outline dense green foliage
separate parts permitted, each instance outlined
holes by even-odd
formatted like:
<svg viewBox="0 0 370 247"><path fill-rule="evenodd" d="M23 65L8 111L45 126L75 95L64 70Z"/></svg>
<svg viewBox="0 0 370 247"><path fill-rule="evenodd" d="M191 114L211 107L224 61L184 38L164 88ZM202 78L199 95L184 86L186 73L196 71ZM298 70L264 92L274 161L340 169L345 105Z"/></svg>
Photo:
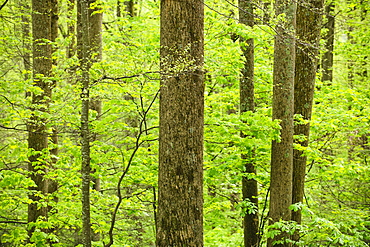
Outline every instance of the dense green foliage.
<svg viewBox="0 0 370 247"><path fill-rule="evenodd" d="M267 231L270 152L271 140L279 138L279 124L271 120L273 42L273 17L270 24L265 21L270 9L257 8L257 25L252 29L240 25L235 18L238 9L228 1L207 0L205 10L205 60L206 76L205 103L204 198L205 246L243 246L242 215L248 210L257 210L241 200L241 181L243 168L239 154L255 153L254 160L258 167L259 205L263 243L281 229L302 229L301 246L368 246L370 242L370 178L370 131L370 88L368 84L368 62L370 35L368 14L370 6L369 1L338 1L336 8L336 26L334 80L330 85L322 83L318 74L309 148L305 200L304 205L293 205L291 209L303 207L303 225L299 226L289 222L279 222ZM102 61L94 64L91 73L91 94L102 101L103 109L101 117L91 110L91 128L97 139L91 145L93 176L101 178L101 192L92 190L92 229L102 237L93 246L103 246L107 241L113 212L117 204L118 189L123 195L114 227L114 246L154 246L158 151L159 29L159 1L141 1L136 5L137 17L116 16L116 0L102 1L104 16ZM57 86L54 90L50 112L45 114L50 128L56 126L59 133L59 157L50 157L50 150L44 150L44 160L57 159L56 165L44 176L58 182L58 191L39 202L54 206L48 221L37 222L36 226L57 229L51 235L37 230L32 239L32 243L26 244L28 189L32 182L27 175L27 161L32 150L28 150L26 124L30 116L30 97L25 97L27 91L37 93L23 61L29 50L29 38L22 30L22 15L29 18L29 10L21 8L20 1L10 1L0 12L0 246L44 246L47 237L60 243L52 246L77 246L80 242L81 219L80 186L80 165L81 159L79 138L80 112L80 85L76 84L78 61L76 57L66 58L66 50L73 37L67 37L67 23L75 21L67 18L67 2L61 0L59 22L61 33L54 46L58 48L54 55L59 64L53 68ZM236 34L255 38L255 84L256 112L239 115L239 77L243 62L238 41L233 40ZM240 138L240 131L245 132L249 138Z"/></svg>

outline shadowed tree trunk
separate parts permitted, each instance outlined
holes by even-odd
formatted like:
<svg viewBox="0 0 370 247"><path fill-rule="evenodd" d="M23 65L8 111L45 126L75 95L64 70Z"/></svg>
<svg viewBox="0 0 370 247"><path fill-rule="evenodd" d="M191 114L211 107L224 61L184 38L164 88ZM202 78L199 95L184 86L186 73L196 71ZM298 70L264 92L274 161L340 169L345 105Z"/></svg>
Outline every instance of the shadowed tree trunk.
<svg viewBox="0 0 370 247"><path fill-rule="evenodd" d="M203 35L203 25L204 17L203 2L195 0L162 0L161 5L161 25L160 30L161 36L160 40L161 46L161 68L162 72L160 102L160 128L159 151L159 185L156 243L158 247L179 246L203 246L203 150L204 96L203 49L204 44Z"/></svg>
<svg viewBox="0 0 370 247"><path fill-rule="evenodd" d="M333 62L334 40L334 34L335 22L334 13L335 5L333 0L332 2L328 4L325 8L326 18L327 22L325 25L326 30L327 28L327 33L325 37L325 52L322 59L322 68L323 72L322 77L322 81L327 83L329 85L332 83L333 79Z"/></svg>
<svg viewBox="0 0 370 247"><path fill-rule="evenodd" d="M103 14L101 9L98 5L94 8L89 8L89 27L90 25L89 34L91 54L91 61L92 63L96 62L100 62L102 58L102 20ZM102 104L101 100L97 97L90 98L89 106L90 110L96 111L96 117L95 121L99 120L102 113ZM93 188L96 192L101 190L101 182L99 176L93 176L92 179L93 184ZM93 241L100 241L100 233L95 233L92 235ZM99 139L98 134L96 133L91 133L91 141L95 141ZM95 6L96 0L90 0L90 6ZM93 169L91 173L95 173L95 169Z"/></svg>
<svg viewBox="0 0 370 247"><path fill-rule="evenodd" d="M48 146L48 134L47 119L40 116L48 112L51 96L53 84L47 79L51 74L52 65L51 50L51 46L49 42L45 42L45 40L51 40L51 19L50 14L51 0L42 1L32 0L32 25L33 47L32 51L33 59L33 76L34 86L40 88L40 94L32 93L32 107L31 105L32 114L27 124L28 136L28 147L31 151L28 168L30 177L36 186L30 188L29 198L33 201L28 206L28 223L34 223L39 219L47 220L48 214L48 207L39 203L48 192L48 180L44 177L47 172L47 167L50 161L47 150ZM28 235L30 239L38 226L32 225L28 228Z"/></svg>
<svg viewBox="0 0 370 247"><path fill-rule="evenodd" d="M70 38L71 39L69 44L67 48L67 58L70 58L74 56L76 52L76 37L75 39L76 33L75 22L71 20L73 20L73 14L75 6L75 0L68 0L67 3L68 8L67 17L68 21L67 28L67 32L68 38Z"/></svg>
<svg viewBox="0 0 370 247"><path fill-rule="evenodd" d="M82 192L82 243L84 247L91 247L92 234L91 230L90 203L90 185L91 181L90 150L90 140L89 117L89 111L90 93L89 72L91 65L91 56L89 31L90 27L90 19L89 0L82 0L78 2L78 24L77 22L78 31L77 35L78 39L78 48L77 50L80 61L80 68L82 73L80 79L80 84L82 88L81 97L82 104L81 115L81 150L82 162L81 166L82 186L81 190Z"/></svg>
<svg viewBox="0 0 370 247"><path fill-rule="evenodd" d="M276 28L277 33L275 37L274 54L273 89L273 119L279 119L281 127L281 140L272 142L270 189L270 196L269 217L272 223L282 220L291 220L291 211L289 210L292 200L292 184L293 162L293 120L294 88L295 52L295 19L296 5L294 0L276 0L275 5L276 15L284 15L285 19L279 21ZM280 234L273 239L269 239L268 246L272 246L273 241L289 237L285 234ZM289 244L284 243L273 246L289 246Z"/></svg>
<svg viewBox="0 0 370 247"><path fill-rule="evenodd" d="M256 168L254 162L254 151L249 149L249 153L243 154L241 157L243 161L246 176L243 176L242 183L242 187L243 201L247 201L252 202L257 210L250 213L247 208L245 214L243 221L244 237L244 246L258 246L258 192L257 181L252 178L248 178L248 174L256 175ZM240 112L241 114L247 111L254 111L254 39L252 38L246 39L240 36L240 41L241 49L245 58L244 67L242 70L242 77L240 81ZM239 0L238 4L239 6L239 19L240 23L253 27L254 26L253 7L252 1L248 0ZM246 137L242 132L241 137Z"/></svg>
<svg viewBox="0 0 370 247"><path fill-rule="evenodd" d="M312 108L318 57L319 46L322 18L323 0L309 0L304 3L300 3L297 8L296 35L298 39L296 47L294 94L294 113L302 115L303 119L309 122L301 124L295 124L294 129L294 135L306 136L303 141L295 141L303 147L308 147L310 126L309 121L311 120ZM304 151L296 149L293 152L293 188L292 203L302 203L304 194L304 185L306 169L307 157ZM301 223L301 209L292 213L292 220ZM299 234L294 234L294 240L299 240Z"/></svg>
<svg viewBox="0 0 370 247"><path fill-rule="evenodd" d="M52 47L51 52L52 54L57 51L56 44L56 40L58 36L58 21L59 17L58 12L58 0L51 0L51 14L50 12L51 18L51 37ZM58 153L58 130L56 126L53 126L51 132L52 130L51 137L51 142L53 146L50 150L51 157L50 161L49 169L52 170L56 169L56 165ZM48 194L52 194L56 192L58 188L58 184L55 177L48 179ZM55 210L53 210L53 206L49 205L48 209L48 213L55 213ZM58 61L54 58L52 58L52 66L56 66ZM55 204L59 200L55 195L51 195ZM53 225L47 232L52 233L56 230ZM56 81L52 79L52 88L56 87ZM54 242L50 241L48 242L52 245ZM52 77L54 75L51 73Z"/></svg>

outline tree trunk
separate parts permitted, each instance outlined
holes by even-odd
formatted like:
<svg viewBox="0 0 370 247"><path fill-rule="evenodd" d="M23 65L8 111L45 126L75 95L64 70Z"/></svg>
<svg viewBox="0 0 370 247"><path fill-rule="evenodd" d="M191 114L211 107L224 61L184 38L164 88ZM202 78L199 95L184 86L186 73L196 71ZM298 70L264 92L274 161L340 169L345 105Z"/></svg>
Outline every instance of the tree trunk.
<svg viewBox="0 0 370 247"><path fill-rule="evenodd" d="M29 11L30 7L28 2L24 1L19 2L19 6L22 12L21 20L22 22L22 42L23 50L22 54L24 70L26 71L24 79L27 81L30 79L29 73L31 70L31 42L30 44L31 34L30 24ZM29 96L27 92L26 91L26 96Z"/></svg>
<svg viewBox="0 0 370 247"><path fill-rule="evenodd" d="M322 17L321 13L323 8L323 0L310 0L302 4L298 4L297 11L296 31L298 40L296 48L296 57L294 91L294 114L298 114L302 115L304 120L309 122L303 124L296 124L294 127L294 135L301 135L305 136L305 141L295 141L303 147L308 147L310 127L309 121L311 120L313 99L317 66ZM306 168L307 156L303 151L295 149L293 152L293 189L292 204L303 202L304 188L304 184ZM301 223L301 209L292 213L292 220ZM300 235L294 234L294 240L298 240Z"/></svg>
<svg viewBox="0 0 370 247"><path fill-rule="evenodd" d="M59 17L58 12L58 0L51 0L51 33L52 51L51 49L52 55L57 50L55 42L58 36L58 21ZM51 157L50 161L49 169L52 170L56 169L56 165L58 153L58 129L55 125L52 127L51 142L54 146L50 150ZM52 194L56 192L58 188L58 184L55 177L48 180L48 194ZM49 228L48 232L51 233L56 231L55 226ZM57 60L54 58L52 58L52 65L55 66L57 65ZM56 80L52 79L52 88L56 87ZM53 201L56 203L59 199L54 195L52 195ZM48 212L52 212L53 206L49 205ZM51 245L56 242L48 241ZM52 77L54 75L51 73Z"/></svg>
<svg viewBox="0 0 370 247"><path fill-rule="evenodd" d="M91 55L91 61L92 63L96 62L100 62L102 58L102 19L103 15L100 8L97 5L97 7L89 9L89 19L90 17L89 24L90 27L89 32L89 37L91 44L90 43ZM100 99L96 97L90 99L89 106L90 110L96 111L96 117L95 121L99 120L102 113L102 103ZM92 179L93 184L93 188L96 192L101 190L101 182L99 176L93 176ZM92 236L93 241L100 241L100 234L95 232ZM98 140L98 133L91 133L91 141L95 141ZM92 6L98 1L94 0L90 0L90 6ZM95 170L92 170L92 173L95 173Z"/></svg>
<svg viewBox="0 0 370 247"><path fill-rule="evenodd" d="M277 33L275 37L273 83L273 119L279 119L281 127L281 141L272 141L270 194L270 199L269 216L272 223L282 220L291 220L291 214L290 207L292 200L292 183L293 161L293 120L294 88L295 52L295 18L296 6L295 1L276 0L275 5L276 15L285 14L284 20L279 21L276 28ZM287 235L281 234L273 239L269 239L268 246L272 246L273 241L288 237ZM277 246L290 246L287 244L278 244Z"/></svg>
<svg viewBox="0 0 370 247"><path fill-rule="evenodd" d="M67 58L71 58L75 55L76 51L75 36L76 36L75 31L75 25L74 21L70 21L73 19L73 13L75 5L75 0L68 0L67 3L68 8L67 17L68 21L69 19L67 26L67 32L68 38L70 38L71 39L69 45L68 43L67 52Z"/></svg>
<svg viewBox="0 0 370 247"><path fill-rule="evenodd" d="M81 99L82 103L81 116L81 144L82 166L81 168L82 182L82 243L84 247L91 247L91 238L90 199L90 179L91 181L90 173L91 169L90 164L90 140L89 117L89 72L91 65L90 57L91 52L90 47L89 26L90 19L89 4L89 0L80 0L78 8L78 14L79 18L78 29L78 50L82 74L80 79L80 83L82 87Z"/></svg>
<svg viewBox="0 0 370 247"><path fill-rule="evenodd" d="M128 0L130 1L126 1L124 2L125 6L125 10L127 14L131 17L134 17L135 15L134 0Z"/></svg>
<svg viewBox="0 0 370 247"><path fill-rule="evenodd" d="M160 102L160 129L159 152L159 186L156 242L158 247L171 246L203 246L203 130L204 116L204 82L203 61L204 47L203 33L204 11L202 2L195 0L185 0L181 1L163 0L161 4L161 26L160 30L161 36L161 68L162 72Z"/></svg>
<svg viewBox="0 0 370 247"><path fill-rule="evenodd" d="M334 1L330 3L325 7L325 10L327 22L325 26L327 30L327 34L325 38L325 52L323 56L322 63L322 68L323 72L322 77L322 81L327 83L330 86L333 80L333 61L334 39L334 33L335 23L334 12L335 6Z"/></svg>
<svg viewBox="0 0 370 247"><path fill-rule="evenodd" d="M56 40L58 36L58 17L59 19L58 12L58 0L51 0L52 9L51 10L51 42L55 45ZM55 164L56 160L55 157L57 157L58 153L58 147L57 149L58 141L58 132L56 127L53 127L52 131L51 140L54 145L54 146L50 151L50 152L53 156L51 160L52 162L50 163ZM49 193L54 193L57 189L58 186L56 181L54 180L50 180L49 183ZM57 61L53 57L52 61L52 65L57 65ZM54 87L56 86L56 82L54 79L52 82ZM56 48L52 49L52 53L56 52Z"/></svg>
<svg viewBox="0 0 370 247"><path fill-rule="evenodd" d="M40 219L47 220L47 207L39 204L40 200L48 193L48 186L47 179L44 177L47 172L47 166L49 161L47 156L48 140L47 119L39 115L48 112L49 104L53 86L47 78L51 73L52 66L51 51L51 46L49 42L45 42L45 40L51 40L51 19L50 14L51 0L42 1L32 0L32 11L33 59L33 70L34 86L41 89L41 93L32 95L32 107L31 105L32 114L27 124L28 136L28 148L33 151L29 157L29 164L28 166L30 178L34 181L35 186L30 188L30 193L29 197L32 201L28 207L28 222L33 223ZM37 226L31 226L28 230L28 236L31 238Z"/></svg>
<svg viewBox="0 0 370 247"><path fill-rule="evenodd" d="M257 171L254 162L254 151L250 150L249 154L242 154L241 157L243 161L246 176L243 176L242 183L242 187L243 201L248 201L253 203L257 209L255 212L251 213L246 209L245 215L243 219L244 239L244 246L258 246L259 239L258 234L258 190L257 181L254 179L248 179L247 175L250 174L256 175ZM242 70L242 77L240 81L240 112L241 114L247 111L254 111L254 39L252 38L246 39L240 36L241 49L245 58L244 67ZM252 0L239 0L239 22L251 27L254 27L253 6ZM246 137L245 134L241 133L241 137Z"/></svg>

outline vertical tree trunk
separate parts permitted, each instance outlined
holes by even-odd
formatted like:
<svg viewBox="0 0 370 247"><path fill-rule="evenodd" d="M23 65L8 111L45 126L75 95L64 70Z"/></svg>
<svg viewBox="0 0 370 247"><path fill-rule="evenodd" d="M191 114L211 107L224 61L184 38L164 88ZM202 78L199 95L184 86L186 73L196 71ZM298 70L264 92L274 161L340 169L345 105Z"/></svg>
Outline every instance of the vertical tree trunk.
<svg viewBox="0 0 370 247"><path fill-rule="evenodd" d="M327 21L325 28L327 29L327 33L325 37L325 52L322 59L322 68L323 72L322 77L322 81L327 83L329 85L332 83L333 79L333 61L334 39L334 34L335 22L334 13L335 5L333 0L332 2L328 4L325 8L326 17Z"/></svg>
<svg viewBox="0 0 370 247"><path fill-rule="evenodd" d="M303 141L296 141L303 147L307 147L309 140L310 124L314 91L320 37L322 17L323 0L310 0L306 2L298 4L297 11L296 32L298 40L296 47L294 94L294 114L298 114L302 115L304 120L309 122L305 124L296 124L294 127L294 135L302 135L307 138ZM296 203L303 202L304 188L304 184L307 158L306 154L302 151L294 149L293 154L293 187L292 204ZM301 223L301 210L292 213L292 220ZM299 236L294 234L295 240L298 240Z"/></svg>
<svg viewBox="0 0 370 247"><path fill-rule="evenodd" d="M161 5L161 69L162 73L160 101L160 129L159 152L159 186L156 242L158 247L177 246L203 246L203 155L204 89L203 57L204 51L203 29L204 15L203 2L195 0L162 0Z"/></svg>
<svg viewBox="0 0 370 247"><path fill-rule="evenodd" d="M276 28L277 33L275 37L274 63L273 82L273 119L279 119L281 127L281 140L272 142L270 193L270 199L269 216L272 223L282 220L291 220L291 214L290 207L292 200L292 183L293 161L293 120L294 88L295 52L295 19L296 5L294 0L275 0L276 15L285 14L285 20L279 21ZM272 240L278 240L288 236L281 234ZM268 242L268 246L272 246L271 238ZM288 246L288 244L278 244L277 246Z"/></svg>
<svg viewBox="0 0 370 247"><path fill-rule="evenodd" d="M68 8L67 17L68 21L69 19L67 26L67 34L68 36L71 40L67 48L67 58L70 58L74 56L76 52L75 35L75 23L72 21L71 21L73 18L73 13L75 5L75 0L68 0L67 3Z"/></svg>
<svg viewBox="0 0 370 247"><path fill-rule="evenodd" d="M91 238L90 199L90 173L91 169L90 164L90 140L89 117L89 70L91 66L90 55L90 39L89 35L90 27L89 23L90 19L89 4L89 0L79 0L78 13L79 19L78 28L78 38L80 39L78 42L78 50L80 61L80 67L82 74L80 79L80 83L82 87L81 99L82 103L81 116L81 144L82 166L81 168L82 182L82 243L84 247L91 247Z"/></svg>
<svg viewBox="0 0 370 247"><path fill-rule="evenodd" d="M89 23L90 28L89 31L91 55L91 61L92 63L96 62L100 62L102 58L102 14L101 10L98 6L94 8L90 8L89 11L90 18ZM102 106L102 102L98 98L94 98L90 100L90 110L93 110L97 112L97 118L99 118L101 114ZM95 190L100 191L100 178L94 178L93 181ZM95 132L91 141L97 140L97 136ZM96 0L90 0L90 6L96 2Z"/></svg>
<svg viewBox="0 0 370 247"><path fill-rule="evenodd" d="M240 81L240 113L248 111L254 111L254 39L252 38L246 39L240 36L241 49L245 58L244 67L242 70L242 77ZM256 212L250 213L246 212L243 220L244 236L244 246L258 246L259 237L258 236L258 190L257 181L254 179L250 179L246 176L243 176L242 183L242 187L243 201L249 201L253 203L257 209ZM252 1L248 0L239 0L238 4L239 6L239 19L240 23L253 27L254 26L253 7ZM242 154L241 157L244 163L245 175L252 174L256 175L257 171L254 162L254 151L250 150L249 154ZM241 137L246 137L242 132Z"/></svg>
<svg viewBox="0 0 370 247"><path fill-rule="evenodd" d="M58 36L58 21L59 17L58 10L58 0L51 0L51 14L50 12L51 19L50 28L51 32L50 36L51 36L52 47L51 51L52 55L57 50L56 45L56 40ZM56 169L56 165L58 153L58 130L56 125L52 126L51 142L54 146L50 150L51 157L50 162L49 169ZM55 177L48 180L48 194L52 194L56 192L58 188L58 184ZM57 60L54 58L52 58L52 65L55 66L57 65ZM50 233L55 232L55 227L50 227L48 231ZM56 81L52 79L52 88L56 87ZM53 201L56 203L59 199L53 194ZM52 211L53 207L49 205L48 212ZM49 240L49 244L53 245L53 242Z"/></svg>
<svg viewBox="0 0 370 247"><path fill-rule="evenodd" d="M92 63L96 62L100 62L102 58L102 19L103 15L100 8L97 6L93 8L90 7L89 12L89 19L90 17L89 24L90 28L89 31L90 47L91 51L91 61ZM102 103L100 99L96 97L90 99L89 106L90 110L96 111L97 117L97 121L102 113ZM95 176L96 177L92 177L93 187L94 190L99 191L101 190L101 182L99 177ZM92 241L100 241L100 234L95 232L92 236ZM97 133L91 133L91 141L95 141L99 139ZM94 6L97 0L90 0L90 6ZM95 173L95 170L92 170L92 173Z"/></svg>
<svg viewBox="0 0 370 247"><path fill-rule="evenodd" d="M55 43L58 35L58 0L51 0L51 40L52 44L55 47ZM58 147L57 149L58 141L58 131L55 126L52 129L51 142L55 145L50 151L50 152L53 156L51 160L52 162L50 163L55 164L56 160L55 157L57 157L58 153ZM58 186L56 181L54 180L50 180L49 183L49 193L53 193L56 191ZM56 66L58 64L57 63L56 59L52 59L52 65ZM52 82L54 88L56 85L56 81L54 80ZM54 48L52 48L52 53L56 52L56 48Z"/></svg>
<svg viewBox="0 0 370 247"><path fill-rule="evenodd" d="M31 34L30 23L29 12L28 12L30 8L29 3L22 0L19 4L22 14L21 20L22 22L22 32L23 50L22 54L24 70L27 71L24 78L27 82L30 78L29 73L31 70L31 42L30 44Z"/></svg>
<svg viewBox="0 0 370 247"><path fill-rule="evenodd" d="M134 0L128 0L130 1L126 1L124 2L125 6L125 10L127 14L131 17L134 17L135 15Z"/></svg>
<svg viewBox="0 0 370 247"><path fill-rule="evenodd" d="M32 201L28 207L28 222L33 223L41 218L47 221L47 207L39 204L40 200L48 193L48 186L47 179L44 177L47 172L47 166L49 161L47 155L48 142L47 119L40 116L43 113L48 112L49 104L51 98L52 86L47 77L50 76L52 67L51 50L50 42L44 42L51 39L51 34L50 30L51 26L50 10L51 4L51 0L43 1L32 0L32 11L33 59L33 72L34 86L41 89L41 93L32 95L32 107L31 105L32 115L27 123L28 137L28 148L33 151L29 157L29 164L28 166L30 178L34 181L35 186L30 188L30 193L29 197ZM36 228L34 225L28 228L28 236L31 238Z"/></svg>

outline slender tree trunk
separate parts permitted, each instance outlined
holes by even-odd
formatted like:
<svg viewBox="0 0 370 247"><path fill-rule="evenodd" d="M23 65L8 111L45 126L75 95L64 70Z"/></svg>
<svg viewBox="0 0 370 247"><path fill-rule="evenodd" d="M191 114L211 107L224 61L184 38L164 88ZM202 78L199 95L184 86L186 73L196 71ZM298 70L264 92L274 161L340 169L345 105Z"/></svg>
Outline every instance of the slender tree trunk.
<svg viewBox="0 0 370 247"><path fill-rule="evenodd" d="M292 200L292 183L293 161L293 120L294 88L295 52L295 19L296 5L294 0L275 0L276 15L285 14L285 20L279 21L276 28L274 59L273 86L273 119L279 119L281 127L281 141L272 141L270 193L270 199L269 216L272 223L282 220L291 220L291 214L290 207ZM278 240L289 236L282 234L273 239ZM272 241L270 238L267 245L272 247ZM278 244L277 246L290 246L287 244Z"/></svg>
<svg viewBox="0 0 370 247"><path fill-rule="evenodd" d="M333 0L332 2L328 4L325 8L326 17L327 21L325 28L327 29L327 33L325 39L325 52L322 59L322 81L327 83L330 86L333 80L333 62L334 40L334 34L335 22L334 13L335 5Z"/></svg>
<svg viewBox="0 0 370 247"><path fill-rule="evenodd" d="M249 213L247 209L243 220L244 238L244 246L258 246L259 237L258 236L258 188L256 179L249 179L247 176L251 174L256 175L257 171L254 162L254 151L250 149L248 154L242 154L241 157L244 163L245 175L242 180L242 187L243 201L247 201L252 202L257 210L255 212ZM240 36L241 49L245 58L244 67L242 70L242 77L240 81L240 112L241 114L247 111L254 111L254 39L252 38L246 39ZM253 8L253 4L251 0L239 0L239 19L240 23L253 27L254 25ZM246 137L244 133L241 133L241 137Z"/></svg>
<svg viewBox="0 0 370 247"><path fill-rule="evenodd" d="M90 29L89 21L90 23L89 0L80 0L78 8L78 14L79 18L78 29L78 50L82 75L81 74L80 83L82 87L81 99L82 103L81 116L81 144L82 166L81 168L82 182L82 243L84 247L91 247L91 242L92 238L91 234L90 203L90 183L91 179L90 174L91 170L90 163L90 140L89 117L89 71L91 66L90 55L90 39L89 35Z"/></svg>
<svg viewBox="0 0 370 247"><path fill-rule="evenodd" d="M75 31L76 33L75 22L71 20L73 20L73 14L75 6L75 0L68 0L67 2L68 8L67 17L68 21L67 28L67 34L68 36L71 40L67 48L67 58L70 58L74 56L76 52L76 48L75 35L76 37Z"/></svg>
<svg viewBox="0 0 370 247"><path fill-rule="evenodd" d="M304 120L309 122L302 124L296 124L294 127L294 135L300 135L305 136L305 140L295 142L303 147L308 147L310 127L309 121L311 120L312 108L318 57L319 46L322 18L323 0L310 0L302 4L298 4L297 11L296 32L298 40L296 47L296 57L294 91L294 114L298 114L302 115ZM295 149L293 152L293 188L292 203L302 203L303 201L307 156L303 151ZM292 213L292 220L301 223L301 209ZM298 240L300 235L294 234L294 240Z"/></svg>
<svg viewBox="0 0 370 247"><path fill-rule="evenodd" d="M156 242L158 247L179 246L203 246L203 151L204 97L204 82L203 61L204 47L203 33L204 11L202 2L195 0L185 0L181 1L163 0L161 4L161 69L162 73L160 101L160 129L159 152L159 186Z"/></svg>
<svg viewBox="0 0 370 247"><path fill-rule="evenodd" d="M51 50L52 54L57 51L56 44L56 40L58 36L58 21L59 17L58 10L58 0L51 0L51 14L50 12L51 18L51 35L52 48ZM49 169L52 170L56 169L56 165L58 153L58 130L56 125L52 126L51 142L54 146L50 150L51 157L50 162ZM58 188L58 184L55 177L48 180L48 194L52 194L56 192ZM57 66L57 60L52 56L52 66ZM52 234L56 230L54 226L49 228L48 232ZM55 203L59 201L56 195L52 195L53 200ZM52 79L52 88L56 87L56 81ZM53 206L49 205L48 212L52 212ZM50 246L51 245L56 242L49 241ZM51 71L51 75L53 75L52 73ZM55 214L55 209L54 212Z"/></svg>
<svg viewBox="0 0 370 247"><path fill-rule="evenodd" d="M42 1L32 0L32 11L33 59L33 74L34 86L41 89L41 93L32 95L32 107L31 105L32 114L27 124L28 136L28 148L33 151L29 157L29 164L28 166L30 178L34 181L35 186L30 188L30 193L29 197L32 201L28 207L28 222L33 223L40 219L47 220L48 208L39 203L43 196L48 193L48 186L47 179L44 177L47 172L47 166L49 161L47 156L48 140L47 119L39 115L48 112L49 104L51 97L52 89L53 85L49 81L47 77L50 76L52 67L51 50L50 42L45 42L45 40L51 40L51 34L50 30L51 24L50 12L51 0ZM35 226L30 226L28 230L28 236L31 238L36 228Z"/></svg>
<svg viewBox="0 0 370 247"><path fill-rule="evenodd" d="M31 50L32 50L30 41L31 37L30 20L29 15L30 13L28 12L30 7L28 2L24 1L21 1L19 5L21 9L22 13L21 22L22 20L22 32L23 50L22 54L24 70L27 71L24 78L27 82L30 78L29 73L31 70Z"/></svg>
<svg viewBox="0 0 370 247"><path fill-rule="evenodd" d="M101 12L101 8L97 7L89 9L90 15L89 13L90 18L89 23L90 28L89 31L90 46L91 52L91 61L92 63L96 62L100 62L102 58L102 21L103 13ZM99 120L102 113L102 102L98 97L90 98L89 106L90 110L96 111L97 117L95 121ZM92 179L93 184L93 188L96 192L101 190L101 179L97 176L93 176ZM95 232L92 236L92 241L100 241L100 234ZM98 140L98 133L91 133L91 141L95 141ZM97 1L95 0L90 0L90 6L94 6ZM95 173L95 170L92 170L92 173Z"/></svg>
<svg viewBox="0 0 370 247"><path fill-rule="evenodd" d="M55 43L58 36L58 0L51 0L51 41L54 48L52 48L52 54L58 50L54 47L57 47ZM51 140L54 145L54 146L50 151L53 157L51 160L53 165L56 161L55 157L59 156L58 155L58 147L57 149L58 141L58 131L56 127L54 126L52 130ZM53 193L56 192L58 185L56 181L54 180L50 180L49 183L49 193ZM55 66L57 65L57 61L56 59L52 59L52 65ZM54 79L52 82L52 86L56 88L56 82Z"/></svg>

